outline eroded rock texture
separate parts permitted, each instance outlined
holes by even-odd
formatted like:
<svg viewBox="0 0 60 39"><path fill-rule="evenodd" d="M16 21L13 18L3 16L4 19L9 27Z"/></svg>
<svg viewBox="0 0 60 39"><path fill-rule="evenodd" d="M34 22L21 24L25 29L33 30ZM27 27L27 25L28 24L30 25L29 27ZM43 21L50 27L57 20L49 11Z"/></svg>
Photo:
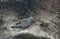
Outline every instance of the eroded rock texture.
<svg viewBox="0 0 60 39"><path fill-rule="evenodd" d="M60 0L0 0L0 39L59 39L60 37ZM14 26L20 24L28 19L31 15L34 19L33 21L29 26L29 27L22 29L24 28L11 28L11 26Z"/></svg>

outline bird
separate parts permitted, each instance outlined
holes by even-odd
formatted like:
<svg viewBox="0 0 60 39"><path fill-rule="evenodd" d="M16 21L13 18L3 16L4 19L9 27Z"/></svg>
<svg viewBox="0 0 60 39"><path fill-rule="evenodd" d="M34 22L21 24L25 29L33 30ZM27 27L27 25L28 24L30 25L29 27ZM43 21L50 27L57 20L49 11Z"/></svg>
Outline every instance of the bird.
<svg viewBox="0 0 60 39"><path fill-rule="evenodd" d="M10 27L13 28L25 28L29 26L34 19L33 17L29 17L28 19L20 24L18 24L14 26Z"/></svg>

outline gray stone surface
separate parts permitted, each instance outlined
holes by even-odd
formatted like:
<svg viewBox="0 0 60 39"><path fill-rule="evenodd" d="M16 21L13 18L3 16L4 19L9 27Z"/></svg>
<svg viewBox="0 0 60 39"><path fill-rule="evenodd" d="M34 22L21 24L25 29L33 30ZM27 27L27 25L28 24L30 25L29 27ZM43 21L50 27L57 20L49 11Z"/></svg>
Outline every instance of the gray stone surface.
<svg viewBox="0 0 60 39"><path fill-rule="evenodd" d="M0 27L1 25L0 30L0 39L25 39L23 38L27 39L31 38L29 39L36 39L34 38L39 39L43 39L41 38L50 39L60 39L60 16L59 18L60 14L59 16L60 12L60 5L59 7L60 3L60 0L20 0L20 2L14 2L15 1L13 0L13 3L12 1L11 3L12 0L11 1L9 0L11 2L4 2L0 2L0 23L1 23ZM30 25L29 27L24 29L16 28L12 28L10 27L17 25L15 24L20 25L20 24L18 24L16 23L20 23L21 21L21 26L22 25L24 26L22 27L27 27L25 26L23 24L27 25L31 24ZM34 20L35 22L30 24L31 21L30 19L31 19L30 17L28 20L28 21L23 22L25 19L31 16L32 12L33 13L32 17L34 17ZM26 23L28 22L28 24L24 24ZM19 18L20 17L22 18Z"/></svg>

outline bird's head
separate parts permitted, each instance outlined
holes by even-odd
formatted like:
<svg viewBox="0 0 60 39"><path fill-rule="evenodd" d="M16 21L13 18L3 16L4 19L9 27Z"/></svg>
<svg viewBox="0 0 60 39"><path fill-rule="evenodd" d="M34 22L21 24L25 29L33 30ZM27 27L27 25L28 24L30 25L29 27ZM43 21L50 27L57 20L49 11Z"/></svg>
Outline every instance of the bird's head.
<svg viewBox="0 0 60 39"><path fill-rule="evenodd" d="M29 17L31 19L35 19L33 17Z"/></svg>
<svg viewBox="0 0 60 39"><path fill-rule="evenodd" d="M30 17L28 18L32 21L34 21L34 18L32 17Z"/></svg>

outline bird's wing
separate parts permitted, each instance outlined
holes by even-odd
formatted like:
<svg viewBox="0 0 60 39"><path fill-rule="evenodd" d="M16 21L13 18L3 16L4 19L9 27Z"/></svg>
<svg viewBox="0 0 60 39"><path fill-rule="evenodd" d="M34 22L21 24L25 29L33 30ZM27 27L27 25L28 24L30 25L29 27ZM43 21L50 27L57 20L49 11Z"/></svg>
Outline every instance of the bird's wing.
<svg viewBox="0 0 60 39"><path fill-rule="evenodd" d="M26 26L30 25L30 21L26 20L28 21L23 22L20 26L24 27L28 27Z"/></svg>

